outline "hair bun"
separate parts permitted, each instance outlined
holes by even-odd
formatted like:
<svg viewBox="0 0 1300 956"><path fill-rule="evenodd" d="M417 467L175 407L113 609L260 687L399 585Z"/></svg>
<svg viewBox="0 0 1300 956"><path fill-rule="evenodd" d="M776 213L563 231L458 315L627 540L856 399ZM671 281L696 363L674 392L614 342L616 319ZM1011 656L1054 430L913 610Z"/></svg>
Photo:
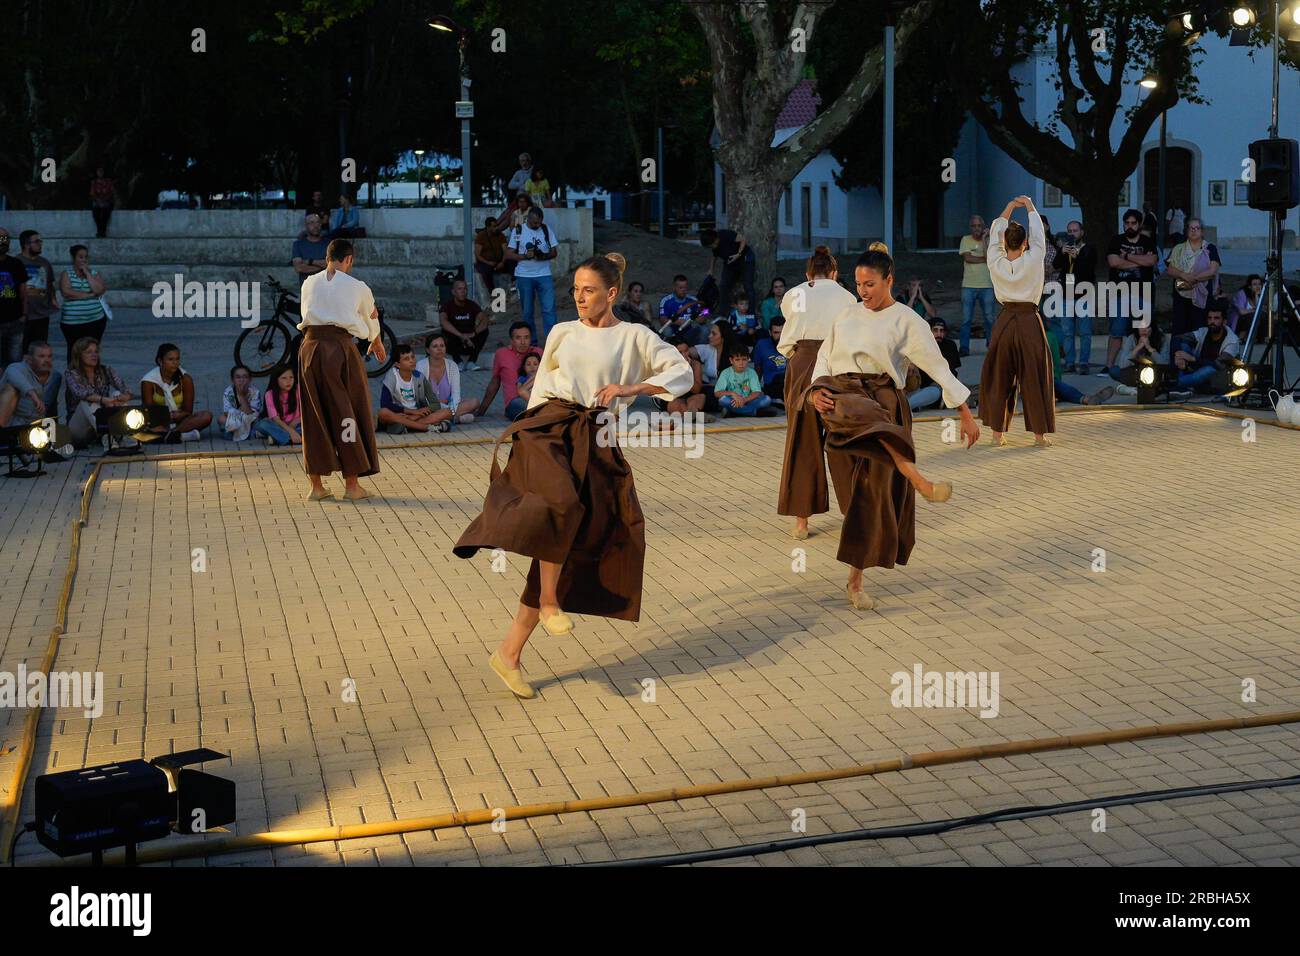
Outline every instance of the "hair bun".
<svg viewBox="0 0 1300 956"><path fill-rule="evenodd" d="M868 252L879 252L887 255L891 254L889 248L883 241L873 241L868 248Z"/></svg>
<svg viewBox="0 0 1300 956"><path fill-rule="evenodd" d="M817 245L814 250L814 255L830 255L831 251L829 247L825 245Z"/></svg>
<svg viewBox="0 0 1300 956"><path fill-rule="evenodd" d="M627 260L622 254L615 252L604 253L604 258L611 262L616 268L621 278L625 271L627 266Z"/></svg>

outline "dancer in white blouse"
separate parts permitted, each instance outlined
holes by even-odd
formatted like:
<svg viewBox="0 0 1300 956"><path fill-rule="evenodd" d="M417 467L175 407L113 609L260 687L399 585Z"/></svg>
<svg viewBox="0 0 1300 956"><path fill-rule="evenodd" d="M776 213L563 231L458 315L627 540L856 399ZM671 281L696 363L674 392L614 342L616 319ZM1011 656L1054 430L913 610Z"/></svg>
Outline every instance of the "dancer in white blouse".
<svg viewBox="0 0 1300 956"><path fill-rule="evenodd" d="M928 373L942 389L945 404L960 410L961 434L968 449L978 441L980 430L966 404L970 390L954 377L927 324L912 309L892 299L893 263L884 244L875 243L859 259L854 274L861 302L844 310L835 320L820 350L804 399L820 412L826 427L826 453L840 452L853 458L852 489L841 533L837 558L850 566L846 595L854 608L867 609L875 603L862 588L863 568L906 564L915 542L915 492L935 503L949 500L953 488L950 482L930 482L916 467L909 405L904 393L905 362L909 361Z"/></svg>
<svg viewBox="0 0 1300 956"><path fill-rule="evenodd" d="M809 516L829 511L826 463L828 457L841 511L847 507L853 463L840 453L825 455L823 426L816 411L799 400L810 382L817 354L834 320L844 309L857 304L855 296L838 283L838 263L827 246L817 246L806 267L807 281L786 291L780 307L786 323L776 348L788 359L785 380L787 435L779 489L778 514L796 518L792 534L797 540L807 539Z"/></svg>
<svg viewBox="0 0 1300 956"><path fill-rule="evenodd" d="M465 530L453 550L458 557L471 558L479 548L502 549L533 558L515 619L490 661L492 669L515 695L529 699L536 694L524 678L518 660L539 620L549 635L569 634L574 624L565 611L634 621L639 619L645 547L644 522L629 466L617 445L600 439L608 434L603 417L639 395L678 397L693 385L693 369L680 352L643 325L621 322L613 313L626 263L622 256L613 254L586 259L575 271L573 294L580 320L558 323L549 334L526 411L497 439L514 438L506 469L498 468L494 446L491 482L481 514Z"/></svg>
<svg viewBox="0 0 1300 956"><path fill-rule="evenodd" d="M1019 392L1023 406L1026 429L1035 434L1035 444L1042 447L1052 444L1045 434L1055 431L1053 363L1038 306L1044 283L1045 232L1042 220L1027 195L1012 200L991 226L988 265L996 296L1002 306L990 339L981 374L981 418L993 432L994 446L1007 446L1004 433L1009 429ZM1028 244L1024 227L1009 219L1016 207L1023 207L1028 213Z"/></svg>

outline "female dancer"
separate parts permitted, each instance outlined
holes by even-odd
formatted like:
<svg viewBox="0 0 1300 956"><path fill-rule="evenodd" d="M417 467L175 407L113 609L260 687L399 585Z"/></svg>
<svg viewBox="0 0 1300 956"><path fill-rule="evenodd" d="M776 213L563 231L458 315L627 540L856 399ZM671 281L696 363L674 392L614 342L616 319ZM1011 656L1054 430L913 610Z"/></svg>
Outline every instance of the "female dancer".
<svg viewBox="0 0 1300 956"><path fill-rule="evenodd" d="M1055 431L1053 365L1043 323L1038 308L1044 282L1045 231L1042 219L1026 195L1012 200L991 226L988 263L996 297L1002 305L990 339L981 374L981 398L982 420L993 432L994 446L1007 446L1005 436L1015 412L1017 392L1021 393L1026 428L1035 434L1035 445L1045 447L1052 443L1044 434ZM1028 214L1028 250L1024 227L1008 220L1015 208L1024 207Z"/></svg>
<svg viewBox="0 0 1300 956"><path fill-rule="evenodd" d="M861 302L845 310L835 319L818 353L811 381L802 398L820 412L826 428L826 450L842 452L853 460L851 487L837 558L850 566L846 595L854 608L869 609L875 602L862 589L863 568L906 564L915 541L915 491L934 503L950 499L951 482L931 482L916 469L909 405L904 393L904 360L911 361L942 387L945 404L960 410L962 435L968 448L977 443L980 431L965 402L970 390L953 376L928 326L911 308L892 299L893 263L884 244L875 242L856 264L855 279Z"/></svg>
<svg viewBox="0 0 1300 956"><path fill-rule="evenodd" d="M808 261L806 271L807 281L787 291L779 305L786 322L776 349L788 359L784 391L787 419L787 434L778 503L778 514L796 518L792 534L798 540L807 539L809 516L829 511L822 424L816 412L799 400L809 384L819 349L834 319L847 308L857 304L855 297L838 283L838 263L827 246L818 246ZM841 512L845 509L850 491L848 480L852 471L852 462L837 453L831 456L831 468Z"/></svg>
<svg viewBox="0 0 1300 956"><path fill-rule="evenodd" d="M645 326L622 322L613 313L626 263L621 255L611 254L588 259L575 270L573 294L580 320L558 323L549 335L526 411L502 433L493 451L491 482L481 514L469 525L452 551L460 558L471 558L479 548L500 548L533 558L514 621L489 664L510 690L524 699L536 695L519 668L520 654L539 620L549 635L569 634L574 624L564 611L634 621L639 619L645 546L644 522L629 467L616 443L606 440L609 419L626 400L639 395L680 396L693 385L693 370L681 353ZM496 464L496 449L506 436L514 437L505 471Z"/></svg>

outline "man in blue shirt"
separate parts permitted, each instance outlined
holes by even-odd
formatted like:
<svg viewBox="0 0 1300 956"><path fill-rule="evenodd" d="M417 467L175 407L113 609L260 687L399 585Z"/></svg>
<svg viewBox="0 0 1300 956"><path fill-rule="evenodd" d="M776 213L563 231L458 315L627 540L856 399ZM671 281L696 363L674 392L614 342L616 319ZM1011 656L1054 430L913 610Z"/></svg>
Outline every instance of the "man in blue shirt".
<svg viewBox="0 0 1300 956"><path fill-rule="evenodd" d="M295 240L292 249L292 264L298 275L300 287L308 276L324 271L329 241L322 233L322 225L320 215L311 212L305 219L306 237Z"/></svg>
<svg viewBox="0 0 1300 956"><path fill-rule="evenodd" d="M772 320L770 331L770 338L760 338L753 348L754 365L761 379L763 392L778 402L783 402L787 357L776 350L786 320L778 313Z"/></svg>
<svg viewBox="0 0 1300 956"><path fill-rule="evenodd" d="M684 336L692 346L700 343L694 319L700 308L699 300L688 292L688 280L685 275L679 274L674 277L674 292L663 297L659 305L659 314L661 322L660 335L666 339L670 339L678 335Z"/></svg>

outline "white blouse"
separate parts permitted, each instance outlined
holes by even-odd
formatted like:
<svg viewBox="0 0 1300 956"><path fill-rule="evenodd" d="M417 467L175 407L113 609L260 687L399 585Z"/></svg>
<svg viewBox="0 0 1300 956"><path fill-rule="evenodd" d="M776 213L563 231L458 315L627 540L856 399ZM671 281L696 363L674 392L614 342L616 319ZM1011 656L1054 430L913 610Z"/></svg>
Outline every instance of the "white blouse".
<svg viewBox="0 0 1300 956"><path fill-rule="evenodd" d="M1002 216L995 219L990 229L990 239L987 261L996 296L999 302L1031 302L1037 305L1041 299L1044 282L1046 245L1041 216L1035 210L1028 214L1028 246L1015 261L1007 258L1003 236L1010 222Z"/></svg>
<svg viewBox="0 0 1300 956"><path fill-rule="evenodd" d="M942 389L945 405L956 408L968 400L971 391L954 376L933 335L930 325L905 304L896 301L881 311L872 311L858 303L842 311L835 319L819 350L811 379L847 373L888 374L899 389L905 388L904 362L909 361L928 374Z"/></svg>
<svg viewBox="0 0 1300 956"><path fill-rule="evenodd" d="M377 318L373 317L375 304L372 292L366 284L337 269L332 276L327 272L314 273L304 281L300 294L300 311L303 319L296 328L303 331L312 326L334 325L345 329L356 337L368 342L378 337L380 330Z"/></svg>
<svg viewBox="0 0 1300 956"><path fill-rule="evenodd" d="M788 358L792 356L799 339L824 340L829 332L831 324L842 311L858 302L857 298L836 281L827 277L804 282L786 291L781 303L781 312L786 322L776 347L779 352Z"/></svg>
<svg viewBox="0 0 1300 956"><path fill-rule="evenodd" d="M597 392L607 385L633 385L645 382L656 386L673 398L688 392L695 382L691 365L679 351L646 326L624 322L601 328L589 326L579 319L556 324L548 336L528 405L530 409L553 397L589 407L595 407ZM631 402L631 398L619 398L610 406L611 410Z"/></svg>

